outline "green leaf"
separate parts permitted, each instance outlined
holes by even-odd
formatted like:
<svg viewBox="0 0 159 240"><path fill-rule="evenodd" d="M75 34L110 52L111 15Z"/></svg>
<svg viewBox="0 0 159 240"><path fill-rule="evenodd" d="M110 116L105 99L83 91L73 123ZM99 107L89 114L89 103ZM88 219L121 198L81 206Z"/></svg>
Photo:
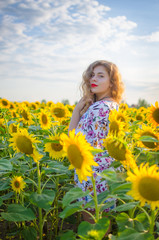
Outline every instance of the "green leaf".
<svg viewBox="0 0 159 240"><path fill-rule="evenodd" d="M11 163L8 159L1 159L0 162L0 171L12 171L13 167Z"/></svg>
<svg viewBox="0 0 159 240"><path fill-rule="evenodd" d="M121 232L125 230L126 226L129 227L133 227L133 219L131 219L127 213L121 212L123 213L118 214L116 218L117 223L119 230L119 232Z"/></svg>
<svg viewBox="0 0 159 240"><path fill-rule="evenodd" d="M115 188L113 188L112 193L121 193L128 192L131 188L131 186L132 184L128 182L126 183L124 183L119 185Z"/></svg>
<svg viewBox="0 0 159 240"><path fill-rule="evenodd" d="M43 142L46 143L50 142L55 143L60 143L60 141L58 140L54 140L47 138L48 139L44 139Z"/></svg>
<svg viewBox="0 0 159 240"><path fill-rule="evenodd" d="M113 211L122 212L123 211L127 211L135 207L140 203L138 202L131 202L129 203L124 203L123 205L117 206L117 207L113 209Z"/></svg>
<svg viewBox="0 0 159 240"><path fill-rule="evenodd" d="M18 152L20 153L16 153L14 157L9 160L11 161L15 161L22 158L24 155L25 154Z"/></svg>
<svg viewBox="0 0 159 240"><path fill-rule="evenodd" d="M110 166L110 167L117 168L121 166L122 165L121 162L116 160L117 161L113 161Z"/></svg>
<svg viewBox="0 0 159 240"><path fill-rule="evenodd" d="M130 228L128 228L126 229L119 234L118 240L131 240L129 239L138 240L154 240L154 238L152 234L145 232L138 232L134 229Z"/></svg>
<svg viewBox="0 0 159 240"><path fill-rule="evenodd" d="M103 172L99 173L96 174L107 180L114 182L119 182L118 178L117 180L117 175L115 171L112 171L108 169L104 170Z"/></svg>
<svg viewBox="0 0 159 240"><path fill-rule="evenodd" d="M98 240L102 240L110 225L110 222L108 218L102 217L104 218L100 219L97 223L93 224L90 223L85 221L80 224L78 228L78 235L83 237L85 239L91 239ZM91 231L93 231L92 233L91 235Z"/></svg>
<svg viewBox="0 0 159 240"><path fill-rule="evenodd" d="M69 230L69 231L61 235L60 240L76 240L75 233L71 230Z"/></svg>
<svg viewBox="0 0 159 240"><path fill-rule="evenodd" d="M24 240L36 240L37 238L37 232L35 228L30 226L28 227L24 227L26 228L22 230L22 233Z"/></svg>
<svg viewBox="0 0 159 240"><path fill-rule="evenodd" d="M71 172L67 169L69 168L65 166L61 163L63 162L52 161L48 163L48 167L46 168L42 168L42 171L43 169L46 173L47 174L51 174L49 173L54 174L52 173L57 174L67 174L67 175Z"/></svg>
<svg viewBox="0 0 159 240"><path fill-rule="evenodd" d="M4 179L3 182L0 182L0 191L6 190L6 189L10 188L10 180L8 179Z"/></svg>
<svg viewBox="0 0 159 240"><path fill-rule="evenodd" d="M106 152L104 150L100 149L93 148L95 149L91 150L91 152L93 155L97 155L95 154ZM103 157L103 156L102 155L102 157Z"/></svg>
<svg viewBox="0 0 159 240"><path fill-rule="evenodd" d="M3 201L1 197L0 198L0 207L3 203Z"/></svg>
<svg viewBox="0 0 159 240"><path fill-rule="evenodd" d="M70 204L71 202L78 199L79 198L85 197L85 196L89 194L89 190L85 191L87 192L82 192L84 191L80 188L76 187L74 188L73 188L69 191L67 192L63 198L62 202L63 206L63 208Z"/></svg>
<svg viewBox="0 0 159 240"><path fill-rule="evenodd" d="M1 200L6 200L10 199L13 195L13 192L8 192L10 193L4 194L1 198L3 199Z"/></svg>
<svg viewBox="0 0 159 240"><path fill-rule="evenodd" d="M41 193L43 194L40 194L36 193L37 192L31 194L30 196L30 200L32 204L37 205L35 206L45 209L51 208L50 207L54 200L55 196L55 192L52 190L45 190Z"/></svg>
<svg viewBox="0 0 159 240"><path fill-rule="evenodd" d="M71 215L78 211L80 211L84 208L82 208L82 203L84 202L80 201L82 202L77 202L70 205L65 208L59 215L59 217L63 219L66 218Z"/></svg>
<svg viewBox="0 0 159 240"><path fill-rule="evenodd" d="M1 214L2 218L3 218L8 221L20 222L21 221L29 221L35 219L36 217L32 210L30 208L26 208L19 204L10 204L8 207L8 212L2 212Z"/></svg>
<svg viewBox="0 0 159 240"><path fill-rule="evenodd" d="M159 142L159 140L153 137L149 136L143 136L139 138L140 141L145 142Z"/></svg>
<svg viewBox="0 0 159 240"><path fill-rule="evenodd" d="M149 227L149 222L145 213L141 213L137 215L134 220L135 220L135 223L136 227L135 228L139 231L143 231L148 229Z"/></svg>

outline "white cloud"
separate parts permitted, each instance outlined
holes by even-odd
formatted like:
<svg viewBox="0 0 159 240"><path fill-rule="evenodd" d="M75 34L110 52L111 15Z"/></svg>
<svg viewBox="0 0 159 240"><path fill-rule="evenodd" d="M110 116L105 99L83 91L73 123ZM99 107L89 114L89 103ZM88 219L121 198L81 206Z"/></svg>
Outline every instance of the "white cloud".
<svg viewBox="0 0 159 240"><path fill-rule="evenodd" d="M153 32L149 37L148 35L147 40L150 42L159 42L159 31L155 32Z"/></svg>
<svg viewBox="0 0 159 240"><path fill-rule="evenodd" d="M108 59L119 63L126 59L126 65L121 67L126 69L124 74L131 74L130 80L137 79L138 76L143 76L142 69L132 73L132 68L134 71L135 65L128 70L128 63L131 55L138 57L146 53L141 49L139 53L132 43L137 42L147 41L151 42L158 41L158 33L153 33L148 36L137 36L132 33L138 26L136 22L130 20L125 16L109 17L110 8L96 1L88 0L44 0L7 0L0 2L0 12L2 16L2 20L0 26L1 35L0 40L0 47L1 51L0 58L0 78L2 82L28 81L28 85L32 82L38 83L37 92L41 93L46 82L50 83L62 82L67 89L67 84L77 83L81 78L82 73L90 62L100 59ZM57 90L52 90L57 97L59 89L56 84ZM53 86L51 84L49 89L46 87L48 93ZM2 90L6 91L6 85ZM148 81L146 78L141 81ZM69 91L69 97L71 94L70 89ZM62 93L67 96L66 92ZM29 87L25 88L29 91Z"/></svg>

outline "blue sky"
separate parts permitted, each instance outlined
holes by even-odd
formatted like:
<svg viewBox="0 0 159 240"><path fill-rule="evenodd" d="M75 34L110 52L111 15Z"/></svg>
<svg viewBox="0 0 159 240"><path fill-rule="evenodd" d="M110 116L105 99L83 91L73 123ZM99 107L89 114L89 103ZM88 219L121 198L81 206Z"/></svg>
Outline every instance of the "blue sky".
<svg viewBox="0 0 159 240"><path fill-rule="evenodd" d="M125 101L129 104L137 103L139 98L144 99L153 104L159 99L159 0L99 0L97 1L89 0L6 0L0 2L0 80L1 84L0 93L0 97L5 98L11 101L29 101L31 102L43 100L57 102L67 98L72 104L80 99L80 92L79 87L81 82L82 74L89 64L96 60L103 59L114 62L119 67L125 86Z"/></svg>

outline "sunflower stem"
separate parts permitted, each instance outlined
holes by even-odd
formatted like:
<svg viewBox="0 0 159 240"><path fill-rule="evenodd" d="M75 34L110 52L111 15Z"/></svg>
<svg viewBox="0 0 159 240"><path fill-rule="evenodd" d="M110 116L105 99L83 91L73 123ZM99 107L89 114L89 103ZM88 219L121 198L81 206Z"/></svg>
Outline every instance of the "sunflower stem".
<svg viewBox="0 0 159 240"><path fill-rule="evenodd" d="M96 221L96 219L92 213L84 209L82 211L87 213L87 214L91 216L95 223Z"/></svg>
<svg viewBox="0 0 159 240"><path fill-rule="evenodd" d="M18 203L18 195L16 191L15 193L15 201L17 205Z"/></svg>
<svg viewBox="0 0 159 240"><path fill-rule="evenodd" d="M93 186L94 197L93 197L95 204L95 208L96 218L96 222L98 222L99 218L99 212L98 205L97 194L96 189L95 180L93 176L93 174L91 178Z"/></svg>
<svg viewBox="0 0 159 240"><path fill-rule="evenodd" d="M33 168L32 159L30 156L30 168L31 170L30 175L30 179L35 179L34 178L34 174L32 168ZM34 185L32 185L32 190L34 193ZM32 181L33 181L34 180L32 180ZM38 189L38 186L37 187Z"/></svg>
<svg viewBox="0 0 159 240"><path fill-rule="evenodd" d="M42 240L43 234L43 225L42 214L42 210L39 206L38 211L39 209L39 234L40 240ZM41 177L40 173L39 162L37 162L37 172L38 182L38 186L37 190L38 194L41 194Z"/></svg>
<svg viewBox="0 0 159 240"><path fill-rule="evenodd" d="M10 137L9 130L9 129L6 118L5 117L6 114L3 115L6 127L6 130L8 141ZM7 149L10 157L11 158L12 158L12 154L11 153L9 145ZM7 140L6 141L7 143Z"/></svg>
<svg viewBox="0 0 159 240"><path fill-rule="evenodd" d="M149 231L152 235L154 231L155 219L155 214L154 210L152 210L150 220L151 220L150 223L150 229Z"/></svg>
<svg viewBox="0 0 159 240"><path fill-rule="evenodd" d="M147 217L150 224L151 224L151 219L146 210L142 207L138 205L137 207L143 211Z"/></svg>

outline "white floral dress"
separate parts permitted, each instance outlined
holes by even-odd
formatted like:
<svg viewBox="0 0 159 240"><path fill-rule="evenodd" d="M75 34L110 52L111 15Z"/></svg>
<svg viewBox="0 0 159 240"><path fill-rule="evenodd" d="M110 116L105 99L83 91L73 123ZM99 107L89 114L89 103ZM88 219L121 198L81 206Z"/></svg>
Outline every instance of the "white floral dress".
<svg viewBox="0 0 159 240"><path fill-rule="evenodd" d="M108 119L110 111L114 109L118 110L118 104L115 102L104 100L100 100L102 101L98 101L91 105L81 118L76 129L76 133L81 132L85 135L87 142L89 142L94 148L98 148L103 149L102 142L103 144L103 138L106 138L109 128L109 123ZM106 181L101 181L101 177L96 175L96 173L101 172L106 169L109 168L110 165L114 159L110 157L103 157L101 156L106 154L106 152L102 153L100 153L96 154L94 160L100 165L97 167L93 167L94 173L94 177L96 177L96 188L97 194L98 194L106 190L107 190L107 186ZM74 178L76 185L82 189L84 191L89 190L90 194L94 194L92 190L93 188L91 179L88 176L88 180L81 183L79 182L77 174L75 173ZM93 199L89 196L87 196L79 200L84 200L84 204L85 204L91 200Z"/></svg>

